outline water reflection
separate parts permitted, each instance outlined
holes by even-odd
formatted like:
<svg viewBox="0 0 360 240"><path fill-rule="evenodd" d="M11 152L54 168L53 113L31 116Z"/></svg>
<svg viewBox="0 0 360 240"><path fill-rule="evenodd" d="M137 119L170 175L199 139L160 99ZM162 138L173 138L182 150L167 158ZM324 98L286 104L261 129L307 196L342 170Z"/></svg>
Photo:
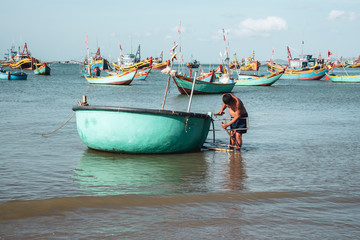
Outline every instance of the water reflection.
<svg viewBox="0 0 360 240"><path fill-rule="evenodd" d="M90 149L86 150L75 171L74 181L79 184L79 189L93 195L139 194L155 194L178 193L201 192L207 192L208 190L205 183L208 165L206 161L204 152L182 154L160 155L138 155L116 154L95 151Z"/></svg>
<svg viewBox="0 0 360 240"><path fill-rule="evenodd" d="M207 185L207 190L210 192L224 192L246 190L245 180L247 176L246 175L246 167L240 151L233 151L229 152L219 151L207 151L206 158L208 163L207 165L206 182L203 183Z"/></svg>
<svg viewBox="0 0 360 240"><path fill-rule="evenodd" d="M245 169L243 159L240 151L232 151L234 152L229 152L228 157L229 157L228 168L228 182L226 185L229 190L243 190L244 188L244 178L246 178Z"/></svg>

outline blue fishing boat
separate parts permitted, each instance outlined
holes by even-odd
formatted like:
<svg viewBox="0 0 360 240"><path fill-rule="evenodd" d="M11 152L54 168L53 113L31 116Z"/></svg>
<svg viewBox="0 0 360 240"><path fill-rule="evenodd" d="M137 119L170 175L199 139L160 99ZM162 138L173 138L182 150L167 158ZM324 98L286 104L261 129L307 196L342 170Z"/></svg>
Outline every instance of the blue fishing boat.
<svg viewBox="0 0 360 240"><path fill-rule="evenodd" d="M224 83L220 81L215 82L213 81L205 81L199 80L196 78L194 85L193 94L209 94L224 93L231 92L235 86L235 82L230 80L229 82L224 82ZM194 79L189 77L181 76L177 74L173 75L173 79L177 87L179 92L182 94L191 94Z"/></svg>
<svg viewBox="0 0 360 240"><path fill-rule="evenodd" d="M40 67L37 67L37 65L35 71L34 69L34 74L37 75L50 75L51 70L49 66L45 63L42 63Z"/></svg>
<svg viewBox="0 0 360 240"><path fill-rule="evenodd" d="M27 80L27 74L23 72L16 72L4 71L0 71L0 80Z"/></svg>
<svg viewBox="0 0 360 240"><path fill-rule="evenodd" d="M328 74L329 69L328 67L324 67L316 70L298 71L294 70L293 72L290 68L289 70L284 72L284 74L278 79L281 80L319 80L324 77L327 72ZM270 71L269 71L271 73L275 73Z"/></svg>
<svg viewBox="0 0 360 240"><path fill-rule="evenodd" d="M277 72L263 76L251 75L238 75L238 79L235 79L235 86L270 86L276 82L283 74L285 70L284 70Z"/></svg>
<svg viewBox="0 0 360 240"><path fill-rule="evenodd" d="M283 65L272 61L268 62L268 71L271 73L282 70L285 70L284 74L280 78L279 80L319 80L324 77L327 72L329 71L328 66L324 63L323 59L318 58L313 58L312 55L306 54L300 54L298 58L293 58L290 51L289 46L287 46L288 66Z"/></svg>
<svg viewBox="0 0 360 240"><path fill-rule="evenodd" d="M89 148L102 151L129 153L139 153L143 154L154 153L172 153L198 151L203 145L208 134L212 117L212 113L206 114L164 110L118 107L96 106L77 106L72 108L76 113L76 117L77 129L81 139Z"/></svg>
<svg viewBox="0 0 360 240"><path fill-rule="evenodd" d="M360 75L344 76L337 76L333 74L326 74L326 75L332 82L337 83L360 83Z"/></svg>
<svg viewBox="0 0 360 240"><path fill-rule="evenodd" d="M100 52L100 48L98 48L96 54L92 57L91 61L88 65L88 68L93 69L97 67L98 68L101 70L103 70L110 69L110 65L108 61L102 57Z"/></svg>

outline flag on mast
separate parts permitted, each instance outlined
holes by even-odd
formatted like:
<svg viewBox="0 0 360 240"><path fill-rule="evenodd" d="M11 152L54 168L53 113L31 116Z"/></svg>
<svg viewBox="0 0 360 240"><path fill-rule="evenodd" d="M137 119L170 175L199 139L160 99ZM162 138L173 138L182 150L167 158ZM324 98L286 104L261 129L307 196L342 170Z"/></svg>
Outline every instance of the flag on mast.
<svg viewBox="0 0 360 240"><path fill-rule="evenodd" d="M181 21L180 19L178 31L178 32L180 36L181 30Z"/></svg>
<svg viewBox="0 0 360 240"><path fill-rule="evenodd" d="M88 35L86 35L86 45L88 48Z"/></svg>
<svg viewBox="0 0 360 240"><path fill-rule="evenodd" d="M179 44L174 42L174 46L171 48L170 52L173 52L176 48L178 45Z"/></svg>

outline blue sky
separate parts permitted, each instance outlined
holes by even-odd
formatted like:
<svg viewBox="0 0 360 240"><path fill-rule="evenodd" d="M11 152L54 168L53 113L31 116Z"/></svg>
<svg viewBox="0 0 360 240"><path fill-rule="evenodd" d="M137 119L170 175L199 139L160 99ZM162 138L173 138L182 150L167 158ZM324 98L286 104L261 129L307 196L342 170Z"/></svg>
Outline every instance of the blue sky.
<svg viewBox="0 0 360 240"><path fill-rule="evenodd" d="M320 51L323 58L327 58L327 51L330 50L335 58L342 56L347 58L358 57L360 53L359 45L360 33L360 0L304 0L300 1L288 0L260 0L254 1L224 0L220 1L206 0L192 0L174 1L166 0L108 1L78 0L46 1L42 0L32 1L19 0L2 2L0 50L1 58L11 45L22 46L26 41L33 56L43 61L83 60L86 54L86 36L88 35L89 49L94 53L99 46L103 57L115 61L120 53L120 43L124 53L134 52L140 43L142 58L158 56L162 50L165 58L169 58L169 51L173 45L174 41L179 42L178 28L181 20L181 46L184 62L190 61L192 55L202 63L219 63L220 52L224 52L225 47L221 29L225 29L230 56L236 53L238 58L246 58L255 49L255 58L262 61L269 60L274 48L274 59L286 59L286 46L290 45L293 57L301 53L303 40L303 52L318 57Z"/></svg>

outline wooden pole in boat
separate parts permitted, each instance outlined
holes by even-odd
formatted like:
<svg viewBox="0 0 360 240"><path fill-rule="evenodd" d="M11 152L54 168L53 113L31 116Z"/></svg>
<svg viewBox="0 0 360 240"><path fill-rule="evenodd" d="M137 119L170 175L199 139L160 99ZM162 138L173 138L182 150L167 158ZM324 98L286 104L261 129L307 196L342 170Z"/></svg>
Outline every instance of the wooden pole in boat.
<svg viewBox="0 0 360 240"><path fill-rule="evenodd" d="M166 99L169 86L170 83L171 73L173 66L173 61L177 53L175 52L172 56L170 60L171 60L171 65L170 70L168 75L169 75L168 79L165 93L162 106L162 111L164 108Z"/></svg>
<svg viewBox="0 0 360 240"><path fill-rule="evenodd" d="M193 95L195 83L196 81L196 77L197 73L195 70L194 77L192 87L192 88L189 101L187 112L190 112L190 109Z"/></svg>

